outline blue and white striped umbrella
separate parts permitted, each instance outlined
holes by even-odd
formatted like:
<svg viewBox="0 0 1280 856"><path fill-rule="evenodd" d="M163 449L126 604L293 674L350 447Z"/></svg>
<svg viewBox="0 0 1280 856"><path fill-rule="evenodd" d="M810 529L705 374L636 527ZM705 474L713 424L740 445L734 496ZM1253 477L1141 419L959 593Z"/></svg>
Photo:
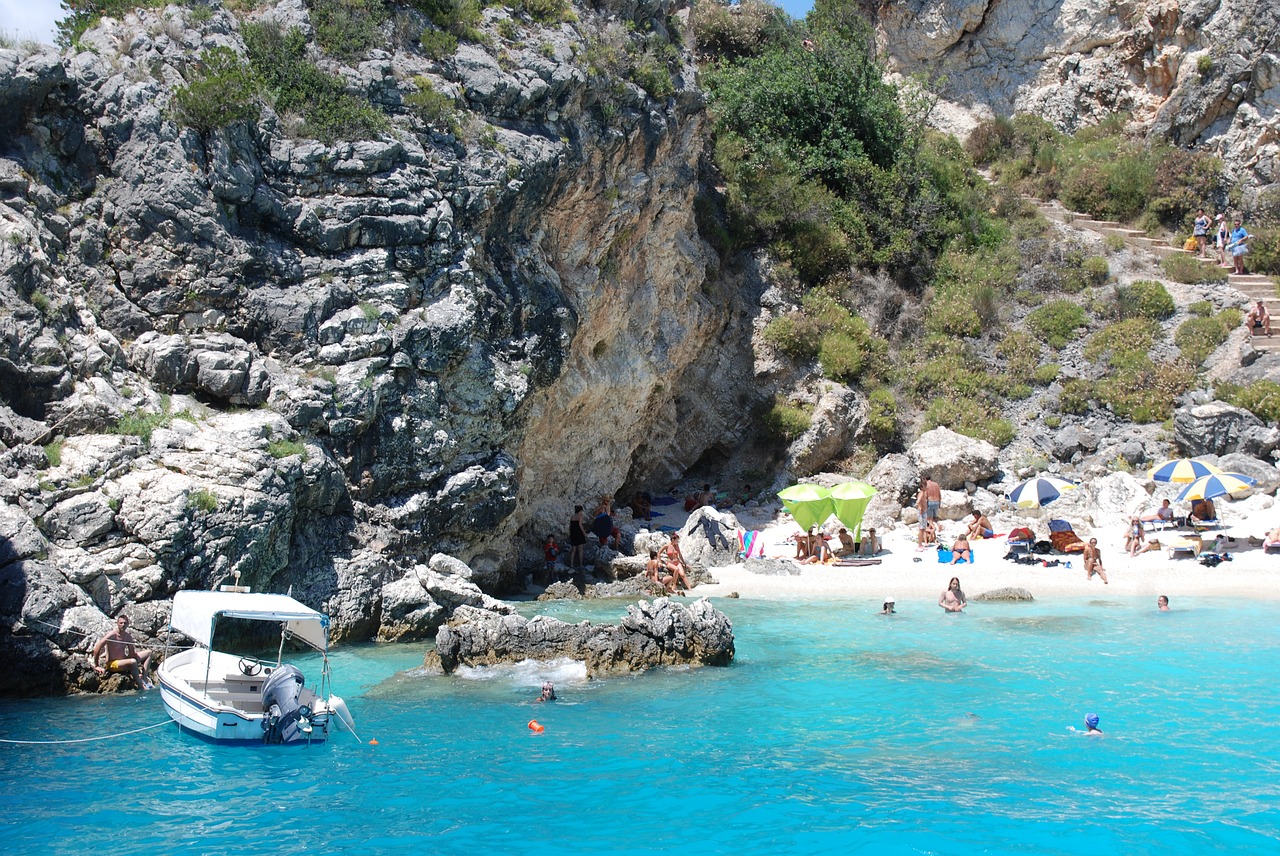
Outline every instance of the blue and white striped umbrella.
<svg viewBox="0 0 1280 856"><path fill-rule="evenodd" d="M1218 474L1223 472L1220 468L1214 465L1188 458L1181 458L1166 461L1151 469L1148 474L1149 478L1158 482L1175 483L1190 483L1201 477Z"/></svg>
<svg viewBox="0 0 1280 856"><path fill-rule="evenodd" d="M1049 476L1038 476L1027 480L1015 486L1008 494L1009 500L1020 507L1033 508L1048 504L1060 497L1063 491L1077 488L1076 484L1060 478Z"/></svg>
<svg viewBox="0 0 1280 856"><path fill-rule="evenodd" d="M1178 501L1201 499L1208 499L1240 492L1246 490L1256 484L1256 479L1237 473L1228 473L1224 472L1200 478L1185 487L1177 497Z"/></svg>

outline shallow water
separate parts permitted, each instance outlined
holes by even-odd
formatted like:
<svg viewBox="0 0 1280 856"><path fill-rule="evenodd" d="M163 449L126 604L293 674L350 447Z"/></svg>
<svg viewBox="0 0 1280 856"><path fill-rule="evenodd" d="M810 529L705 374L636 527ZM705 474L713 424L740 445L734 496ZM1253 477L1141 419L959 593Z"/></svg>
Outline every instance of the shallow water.
<svg viewBox="0 0 1280 856"><path fill-rule="evenodd" d="M282 852L300 843L358 853L594 852L799 853L1098 853L1275 852L1280 843L1280 764L1271 742L1280 702L1273 684L1280 632L1274 604L1180 598L1173 613L1157 614L1146 598L980 606L953 617L926 603L902 603L897 617L875 617L876 603L719 602L735 625L739 656L730 669L666 670L632 678L588 682L577 664L523 665L448 678L417 673L423 646L360 646L335 652L336 690L348 699L365 746L346 735L316 747L217 747L165 727L112 741L53 747L0 745L0 832L11 850L82 854L109 842L112 853ZM165 720L157 694L0 703L0 738L57 739L123 731ZM592 604L525 605L570 620L615 620L624 607ZM1101 715L1102 739L1075 734L1089 710ZM556 681L560 702L531 705L546 678ZM533 717L547 729L536 736L525 725Z"/></svg>

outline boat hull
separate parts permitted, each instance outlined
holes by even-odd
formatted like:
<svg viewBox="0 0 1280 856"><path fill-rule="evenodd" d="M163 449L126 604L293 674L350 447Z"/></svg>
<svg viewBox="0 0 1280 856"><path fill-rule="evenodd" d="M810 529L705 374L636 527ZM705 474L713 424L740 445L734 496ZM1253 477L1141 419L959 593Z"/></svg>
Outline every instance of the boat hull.
<svg viewBox="0 0 1280 856"><path fill-rule="evenodd" d="M263 681L244 679L241 686L231 688L248 691L237 693L239 699L235 701L214 697L231 695L226 684L192 679L192 673L218 674L227 668L227 660L236 661L229 655L193 649L172 656L162 664L157 674L162 702L169 716L183 729L215 742L224 743L264 743L264 714L259 700L254 711L253 690L260 692ZM328 737L331 714L326 701L307 691L309 705L314 712L310 718L311 730L304 738L290 742L322 742ZM215 688L213 692L200 689L201 685ZM205 666L205 657L210 657L212 666Z"/></svg>

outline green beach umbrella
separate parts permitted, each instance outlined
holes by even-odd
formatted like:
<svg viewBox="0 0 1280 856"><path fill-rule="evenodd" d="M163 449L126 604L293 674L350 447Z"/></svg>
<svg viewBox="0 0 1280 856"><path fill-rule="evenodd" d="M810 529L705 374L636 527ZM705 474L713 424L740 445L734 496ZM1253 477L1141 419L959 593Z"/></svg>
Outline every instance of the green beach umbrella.
<svg viewBox="0 0 1280 856"><path fill-rule="evenodd" d="M799 484L784 489L777 494L786 509L803 529L807 530L824 522L835 510L829 489L817 485L807 484Z"/></svg>
<svg viewBox="0 0 1280 856"><path fill-rule="evenodd" d="M834 512L838 519L852 532L855 541L860 541L860 529L863 516L871 499L879 491L867 482L855 481L838 484L829 491L834 507Z"/></svg>

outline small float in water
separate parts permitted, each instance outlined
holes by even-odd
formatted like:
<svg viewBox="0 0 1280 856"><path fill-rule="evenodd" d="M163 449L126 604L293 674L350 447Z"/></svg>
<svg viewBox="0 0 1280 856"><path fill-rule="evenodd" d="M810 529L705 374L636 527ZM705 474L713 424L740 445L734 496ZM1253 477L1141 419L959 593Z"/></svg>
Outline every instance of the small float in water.
<svg viewBox="0 0 1280 856"><path fill-rule="evenodd" d="M169 715L181 727L216 742L302 743L326 740L331 725L354 731L354 722L343 700L330 692L330 675L327 654L328 617L285 595L253 593L236 585L237 591L181 591L175 595L169 628L193 639L195 647L166 656L158 671L162 701ZM214 650L211 644L219 617L279 623L281 630L280 650L275 664ZM301 641L324 655L319 690L307 688L301 670L282 661L284 641L288 636Z"/></svg>

